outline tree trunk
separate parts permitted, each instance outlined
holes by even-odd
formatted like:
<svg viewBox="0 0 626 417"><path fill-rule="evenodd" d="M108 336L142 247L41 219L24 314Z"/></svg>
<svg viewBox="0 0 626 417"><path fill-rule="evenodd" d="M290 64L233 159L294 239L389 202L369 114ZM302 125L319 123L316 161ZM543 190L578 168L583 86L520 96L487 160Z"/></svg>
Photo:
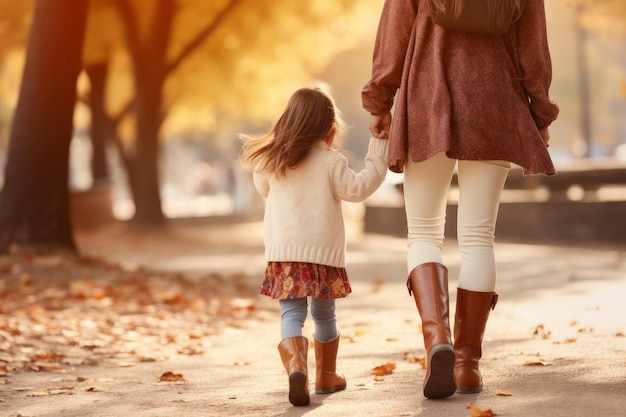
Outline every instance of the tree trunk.
<svg viewBox="0 0 626 417"><path fill-rule="evenodd" d="M91 112L91 129L90 133L92 145L92 160L91 167L94 184L109 182L109 176L106 151L112 123L105 109L105 100L106 82L108 74L109 62L105 61L86 66L85 69L90 81L90 97L89 101Z"/></svg>
<svg viewBox="0 0 626 417"><path fill-rule="evenodd" d="M135 213L131 223L146 227L161 227L166 223L162 210L159 185L159 169L158 165L160 148L159 141L159 134L161 123L161 102L162 82L152 81L138 90L137 97L137 141L134 156L131 161L129 178L132 182L133 197L135 206ZM146 75L146 77L149 81L152 77ZM136 75L141 78L141 71Z"/></svg>
<svg viewBox="0 0 626 417"><path fill-rule="evenodd" d="M75 249L70 212L68 181L68 159L73 127L73 115L76 97L76 80L81 67L81 58L88 6L88 2L81 0L38 0L35 7L20 93L10 138L4 188L0 202L0 251L6 251L12 243L40 250Z"/></svg>
<svg viewBox="0 0 626 417"><path fill-rule="evenodd" d="M116 5L124 26L128 48L134 64L136 97L134 108L136 115L136 142L133 155L126 155L127 168L135 206L135 213L131 223L143 226L160 227L166 223L162 210L159 186L159 135L163 118L162 107L162 98L163 88L167 74L166 57L171 37L171 33L176 4L174 0L161 0L155 4L155 11L150 26L149 39L143 40L140 35L137 24L138 15L125 0L116 0Z"/></svg>

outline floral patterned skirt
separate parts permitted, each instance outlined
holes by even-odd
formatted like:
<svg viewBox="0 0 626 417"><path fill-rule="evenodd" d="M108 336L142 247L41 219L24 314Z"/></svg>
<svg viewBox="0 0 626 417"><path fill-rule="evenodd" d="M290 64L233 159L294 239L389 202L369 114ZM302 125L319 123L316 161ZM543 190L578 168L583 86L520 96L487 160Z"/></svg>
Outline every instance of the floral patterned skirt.
<svg viewBox="0 0 626 417"><path fill-rule="evenodd" d="M313 263L295 262L268 262L265 273L260 293L276 299L292 299L310 296L322 299L332 299L345 297L352 291L345 268L327 266Z"/></svg>

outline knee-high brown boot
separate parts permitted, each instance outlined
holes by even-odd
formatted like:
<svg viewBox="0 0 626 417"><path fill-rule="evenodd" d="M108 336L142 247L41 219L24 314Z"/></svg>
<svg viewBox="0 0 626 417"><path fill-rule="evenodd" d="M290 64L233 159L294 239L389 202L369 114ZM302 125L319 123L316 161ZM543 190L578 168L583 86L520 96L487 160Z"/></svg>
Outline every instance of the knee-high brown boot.
<svg viewBox="0 0 626 417"><path fill-rule="evenodd" d="M497 302L498 295L494 292L476 292L458 288L457 295L454 334L454 346L456 358L455 371L458 393L479 393L483 387L482 377L480 373L478 363L482 356L482 341L490 310L494 309Z"/></svg>
<svg viewBox="0 0 626 417"><path fill-rule="evenodd" d="M322 342L314 338L315 353L316 361L316 373L315 394L327 394L346 389L346 380L344 376L336 372L336 360L339 342L339 335L337 337L327 342Z"/></svg>
<svg viewBox="0 0 626 417"><path fill-rule="evenodd" d="M425 397L434 399L448 397L455 393L456 387L454 372L455 357L451 339L449 320L448 275L447 269L444 265L432 262L419 265L412 270L407 281L409 294L413 294L422 322L422 329L427 357L427 366L423 391Z"/></svg>
<svg viewBox="0 0 626 417"><path fill-rule="evenodd" d="M307 355L309 346L308 341L305 337L299 336L283 339L278 346L281 359L289 378L289 402L296 406L303 406L310 404L310 398L308 388Z"/></svg>

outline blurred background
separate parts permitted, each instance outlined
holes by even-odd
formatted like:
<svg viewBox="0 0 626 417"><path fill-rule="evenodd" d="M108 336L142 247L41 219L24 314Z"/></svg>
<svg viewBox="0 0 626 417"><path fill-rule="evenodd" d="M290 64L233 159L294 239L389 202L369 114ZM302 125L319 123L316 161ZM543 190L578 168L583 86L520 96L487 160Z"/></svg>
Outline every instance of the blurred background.
<svg viewBox="0 0 626 417"><path fill-rule="evenodd" d="M383 0L210 0L90 0L83 52L83 69L78 78L73 132L69 156L69 184L75 203L75 225L88 225L102 217L157 223L160 215L167 219L203 216L258 216L262 211L262 202L252 187L250 175L241 170L238 159L241 143L238 133L263 134L280 114L292 91L319 78L329 83L350 127L346 139L346 152L357 170L367 150L369 116L361 107L360 90L369 79L374 38ZM626 201L624 170L626 166L626 2L619 0L545 0L553 68L552 97L562 109L558 119L551 127L551 153L559 171L573 169L589 172L604 168L618 168L601 199ZM3 182L13 118L19 95L31 26L35 0L0 0L0 187ZM370 200L370 204L398 202L397 179L390 174L387 184ZM578 188L565 187L570 200L584 200L585 187L574 183ZM141 116L136 110L138 102L153 107L153 117ZM535 193L527 197L541 202L549 199ZM140 192L151 187L159 189L155 196ZM352 206L355 216L363 215L363 206Z"/></svg>

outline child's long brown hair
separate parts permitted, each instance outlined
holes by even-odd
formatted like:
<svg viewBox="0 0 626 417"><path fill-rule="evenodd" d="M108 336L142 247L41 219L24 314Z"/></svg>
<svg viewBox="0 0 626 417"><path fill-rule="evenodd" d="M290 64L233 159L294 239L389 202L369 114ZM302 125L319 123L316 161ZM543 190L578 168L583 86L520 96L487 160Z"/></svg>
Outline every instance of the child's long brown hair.
<svg viewBox="0 0 626 417"><path fill-rule="evenodd" d="M287 170L295 168L321 140L331 145L334 139L343 132L344 124L327 85L323 83L318 83L313 86L299 89L291 97L284 112L269 132L259 137L240 136L245 140L240 159L242 166L248 170L257 170L271 172L278 176L284 176Z"/></svg>

